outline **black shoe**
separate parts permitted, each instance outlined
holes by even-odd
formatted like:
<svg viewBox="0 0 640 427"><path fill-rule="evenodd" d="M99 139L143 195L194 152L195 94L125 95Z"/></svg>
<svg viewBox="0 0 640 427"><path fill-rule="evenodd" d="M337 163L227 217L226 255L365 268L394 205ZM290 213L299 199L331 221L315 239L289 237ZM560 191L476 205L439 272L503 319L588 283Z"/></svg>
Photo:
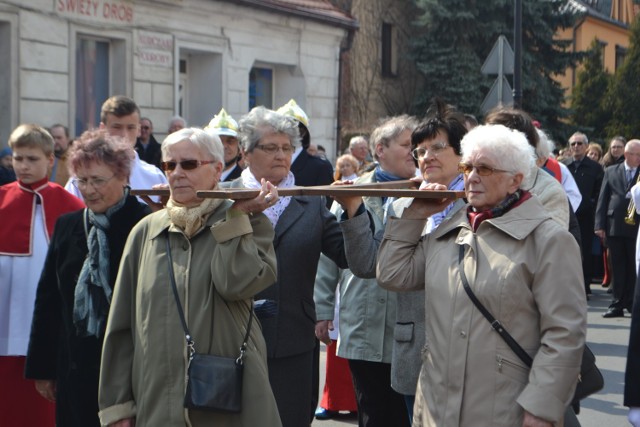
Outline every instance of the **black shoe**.
<svg viewBox="0 0 640 427"><path fill-rule="evenodd" d="M608 294L612 294L613 293L613 289L614 288L611 287L607 288L607 292Z"/></svg>
<svg viewBox="0 0 640 427"><path fill-rule="evenodd" d="M602 318L607 318L624 317L624 310L621 308L615 307L611 307L603 314Z"/></svg>
<svg viewBox="0 0 640 427"><path fill-rule="evenodd" d="M320 407L316 410L315 414L315 418L319 420L328 420L336 417L339 413L340 412L335 411L331 411Z"/></svg>

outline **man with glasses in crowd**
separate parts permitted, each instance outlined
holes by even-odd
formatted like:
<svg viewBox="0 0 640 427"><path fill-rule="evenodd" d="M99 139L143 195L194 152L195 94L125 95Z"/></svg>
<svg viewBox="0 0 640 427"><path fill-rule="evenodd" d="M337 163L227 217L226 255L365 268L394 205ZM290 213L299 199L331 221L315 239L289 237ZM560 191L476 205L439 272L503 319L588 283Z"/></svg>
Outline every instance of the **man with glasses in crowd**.
<svg viewBox="0 0 640 427"><path fill-rule="evenodd" d="M135 145L135 150L143 161L160 168L161 156L160 144L158 143L153 134L153 124L149 118L144 117L140 121L140 134L137 139Z"/></svg>
<svg viewBox="0 0 640 427"><path fill-rule="evenodd" d="M110 135L122 137L134 147L140 132L140 111L137 105L132 99L119 95L111 97L104 102L101 109L101 118L100 129L105 129ZM167 180L164 174L156 167L140 159L137 151L134 158L129 183L132 189L151 189L154 185L161 184L167 184ZM82 196L78 188L73 183L74 177L66 184L65 189L82 200ZM154 196L151 199L156 202L160 199ZM146 202L143 198L139 197L141 201Z"/></svg>
<svg viewBox="0 0 640 427"><path fill-rule="evenodd" d="M591 253L595 219L595 211L604 173L601 165L586 156L588 145L588 138L584 133L576 132L568 139L572 158L563 159L563 163L567 165L574 178L582 196L582 200L575 213L579 224L581 239L581 251L585 290L588 296L591 292L590 285L592 274L592 260Z"/></svg>

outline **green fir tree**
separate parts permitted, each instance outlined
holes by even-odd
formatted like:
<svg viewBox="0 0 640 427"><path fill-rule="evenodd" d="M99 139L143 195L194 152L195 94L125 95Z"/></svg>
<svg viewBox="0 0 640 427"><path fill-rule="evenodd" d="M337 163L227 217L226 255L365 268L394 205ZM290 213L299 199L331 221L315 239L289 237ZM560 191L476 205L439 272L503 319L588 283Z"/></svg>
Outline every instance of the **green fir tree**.
<svg viewBox="0 0 640 427"><path fill-rule="evenodd" d="M422 107L434 96L438 95L467 112L478 113L481 104L496 76L483 76L480 71L481 66L499 36L503 35L513 44L514 0L413 0L424 13L415 22L417 29L413 44L413 54L418 67L425 77L427 84L424 91L416 96L415 106ZM562 106L564 99L564 91L553 76L565 71L567 67L573 65L579 56L567 49L571 42L567 40L558 40L554 38L557 29L570 27L576 18L566 7L568 0L523 1L522 108L528 112L556 137L566 134L566 124L562 121L570 113Z"/></svg>
<svg viewBox="0 0 640 427"><path fill-rule="evenodd" d="M630 29L630 44L623 64L616 72L614 79L607 94L605 107L611 111L611 119L606 127L606 131L609 136L616 135L623 135L629 139L640 137L640 18L636 17Z"/></svg>
<svg viewBox="0 0 640 427"><path fill-rule="evenodd" d="M582 69L578 72L577 82L572 91L571 107L572 111L571 123L589 135L591 139L604 139L608 136L605 131L605 126L611 117L610 110L605 107L605 97L613 77L604 70L602 58L603 49L600 43L594 39L584 60Z"/></svg>

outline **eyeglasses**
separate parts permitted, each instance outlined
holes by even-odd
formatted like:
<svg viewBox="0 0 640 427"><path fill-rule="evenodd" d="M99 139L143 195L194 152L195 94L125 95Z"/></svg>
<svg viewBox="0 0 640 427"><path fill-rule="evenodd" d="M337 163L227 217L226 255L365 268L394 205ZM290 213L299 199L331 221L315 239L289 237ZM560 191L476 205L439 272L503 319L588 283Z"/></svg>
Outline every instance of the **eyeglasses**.
<svg viewBox="0 0 640 427"><path fill-rule="evenodd" d="M253 148L259 149L269 155L275 155L278 150L280 150L286 155L291 155L295 149L292 145L279 146L274 144L267 144L263 145L257 145Z"/></svg>
<svg viewBox="0 0 640 427"><path fill-rule="evenodd" d="M418 147L411 151L412 156L417 160L426 156L430 153L434 156L437 156L450 145L445 142L441 141L434 144L427 148L423 147Z"/></svg>
<svg viewBox="0 0 640 427"><path fill-rule="evenodd" d="M458 163L458 172L468 176L475 168L477 174L480 176L489 176L495 173L511 173L510 171L493 168L489 166L483 165L475 165L464 163Z"/></svg>
<svg viewBox="0 0 640 427"><path fill-rule="evenodd" d="M576 145L580 146L584 144L584 142L580 141L573 141L575 142L570 142L570 146L576 146Z"/></svg>
<svg viewBox="0 0 640 427"><path fill-rule="evenodd" d="M87 188L87 186L91 186L97 190L105 186L115 175L115 174L108 178L104 178L100 177L84 179L75 177L72 182L79 190L83 190Z"/></svg>
<svg viewBox="0 0 640 427"><path fill-rule="evenodd" d="M192 170L202 165L204 165L219 162L216 160L203 161L199 160L184 160L179 162L173 161L169 161L161 162L161 167L163 171L168 171L170 172L175 170L178 164L184 170Z"/></svg>

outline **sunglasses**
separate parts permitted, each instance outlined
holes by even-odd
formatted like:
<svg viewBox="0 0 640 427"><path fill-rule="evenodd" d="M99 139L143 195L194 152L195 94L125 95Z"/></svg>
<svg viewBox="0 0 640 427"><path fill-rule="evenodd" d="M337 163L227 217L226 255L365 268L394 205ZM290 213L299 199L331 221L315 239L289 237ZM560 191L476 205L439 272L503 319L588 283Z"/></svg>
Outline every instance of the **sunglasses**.
<svg viewBox="0 0 640 427"><path fill-rule="evenodd" d="M489 176L495 173L512 173L509 171L503 170L484 165L475 165L464 163L458 163L458 172L468 176L475 168L477 174L480 176Z"/></svg>
<svg viewBox="0 0 640 427"><path fill-rule="evenodd" d="M573 142L570 142L570 146L576 146L576 145L580 146L584 144L582 141L577 141Z"/></svg>
<svg viewBox="0 0 640 427"><path fill-rule="evenodd" d="M204 165L219 162L216 160L203 161L199 160L184 160L179 162L173 161L169 161L161 162L161 167L163 171L168 171L170 172L175 170L178 164L184 170L192 170L202 165Z"/></svg>

